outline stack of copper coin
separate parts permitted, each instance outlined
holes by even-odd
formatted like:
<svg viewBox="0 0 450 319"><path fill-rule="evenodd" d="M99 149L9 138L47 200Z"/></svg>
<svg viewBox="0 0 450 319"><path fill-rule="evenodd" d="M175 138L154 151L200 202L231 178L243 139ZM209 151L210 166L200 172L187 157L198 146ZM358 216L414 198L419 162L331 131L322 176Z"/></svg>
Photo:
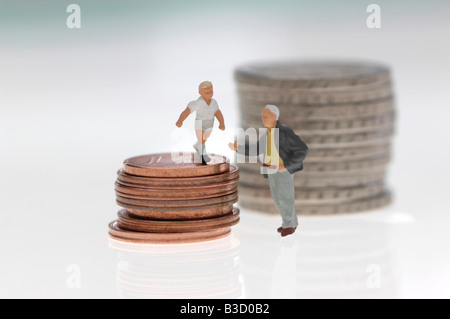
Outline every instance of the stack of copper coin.
<svg viewBox="0 0 450 319"><path fill-rule="evenodd" d="M294 130L308 145L309 153L304 163L304 171L295 175L296 196L294 201L298 214L327 214L353 212L377 208L390 204L391 196L385 185L387 170L391 157L391 145L395 121L395 109L390 71L388 67L375 63L348 61L299 61L293 62L248 65L238 68L235 73L240 101L241 122L242 128L262 128L261 112L268 103L278 106L280 113L279 120ZM238 163L241 170L240 189L240 203L242 207L268 212L276 212L270 194L267 180L260 175L260 164Z"/></svg>
<svg viewBox="0 0 450 319"><path fill-rule="evenodd" d="M232 205L238 201L237 185L239 177L239 171L237 167L229 164L229 160L225 157L217 155L211 155L211 160L206 166L195 162L194 153L181 154L164 153L139 156L125 160L123 168L119 170L115 187L117 204L124 208L118 212L118 219L109 224L109 233L112 238L137 243L181 243L194 242L217 239L228 235L231 231L230 227L238 223L239 219L239 209Z"/></svg>

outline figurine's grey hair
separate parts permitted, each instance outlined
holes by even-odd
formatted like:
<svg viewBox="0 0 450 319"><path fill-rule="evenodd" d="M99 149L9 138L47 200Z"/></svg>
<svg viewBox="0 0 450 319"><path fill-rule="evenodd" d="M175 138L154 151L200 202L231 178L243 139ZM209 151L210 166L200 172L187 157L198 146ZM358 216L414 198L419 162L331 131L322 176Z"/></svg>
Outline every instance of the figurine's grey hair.
<svg viewBox="0 0 450 319"><path fill-rule="evenodd" d="M280 112L279 111L278 107L274 105L266 105L265 108L270 110L270 111L276 115L276 119L278 120Z"/></svg>
<svg viewBox="0 0 450 319"><path fill-rule="evenodd" d="M212 86L212 82L208 81L202 81L204 82L200 83L199 88L199 90L203 88L211 87Z"/></svg>

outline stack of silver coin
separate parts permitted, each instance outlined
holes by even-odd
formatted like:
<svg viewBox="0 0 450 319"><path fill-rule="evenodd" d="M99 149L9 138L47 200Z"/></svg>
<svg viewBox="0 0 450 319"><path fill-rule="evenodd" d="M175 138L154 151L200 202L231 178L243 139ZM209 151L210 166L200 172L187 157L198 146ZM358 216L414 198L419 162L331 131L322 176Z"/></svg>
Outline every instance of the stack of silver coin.
<svg viewBox="0 0 450 319"><path fill-rule="evenodd" d="M391 195L386 186L387 169L391 158L391 149L395 123L395 107L391 76L389 67L376 63L356 61L298 61L280 63L247 65L237 68L235 72L239 98L241 125L243 129L254 128L263 128L261 114L266 104L277 105L280 111L279 120L295 131L309 147L309 153L304 163L304 170L295 175L295 206L298 214L329 214L362 211L383 207L391 203ZM267 212L277 212L272 200L267 180L260 173L261 163L246 163L238 163L240 170L239 202L242 207Z"/></svg>

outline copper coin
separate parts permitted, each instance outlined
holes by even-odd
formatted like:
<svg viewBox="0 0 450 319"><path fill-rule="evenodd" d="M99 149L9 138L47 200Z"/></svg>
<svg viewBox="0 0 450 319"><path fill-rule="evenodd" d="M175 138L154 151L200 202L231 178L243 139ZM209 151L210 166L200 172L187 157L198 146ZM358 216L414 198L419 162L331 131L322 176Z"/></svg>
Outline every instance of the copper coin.
<svg viewBox="0 0 450 319"><path fill-rule="evenodd" d="M126 207L127 211L132 215L137 217L150 219L169 220L183 220L198 219L214 217L220 216L231 213L233 210L233 205L236 201L231 201L222 204L203 207L197 208L155 208L141 207L123 204L120 206Z"/></svg>
<svg viewBox="0 0 450 319"><path fill-rule="evenodd" d="M205 230L210 230L218 228L230 227L238 223L239 219L239 208L234 208L232 213L218 217L203 219L174 221L152 220L137 218L129 214L124 208L118 212L118 226L124 229L135 231L163 233L184 232L193 232Z"/></svg>
<svg viewBox="0 0 450 319"><path fill-rule="evenodd" d="M174 207L199 207L213 205L235 200L237 201L237 192L236 192L229 195L211 198L195 200L174 200L170 201L154 200L144 200L130 199L118 196L116 196L116 199L119 204L138 205L136 206L153 207L167 208Z"/></svg>
<svg viewBox="0 0 450 319"><path fill-rule="evenodd" d="M231 229L228 227L204 231L179 233L148 233L125 230L118 226L118 221L116 220L109 223L109 233L110 237L117 240L140 244L162 244L185 243L197 242L217 239L222 238L230 234Z"/></svg>
<svg viewBox="0 0 450 319"><path fill-rule="evenodd" d="M180 187L185 186L204 185L220 183L225 182L232 181L239 178L239 168L234 165L230 165L230 171L219 174L207 176L195 177L167 178L144 177L136 176L128 174L122 169L117 172L118 175L117 180L126 185L132 186L143 185L162 187L163 186L176 186Z"/></svg>
<svg viewBox="0 0 450 319"><path fill-rule="evenodd" d="M139 156L128 159L124 161L124 171L129 174L133 175L151 177L192 177L205 176L219 174L229 171L229 161L226 157L218 155L210 155L211 160L207 165L203 165L194 161L194 153L176 154L178 153L164 153L160 154L155 154Z"/></svg>
<svg viewBox="0 0 450 319"><path fill-rule="evenodd" d="M206 187L217 188L224 184L231 183L236 183L239 181L239 177L225 181L218 181L214 183L196 184L188 185L167 185L163 184L159 185L153 184L140 184L125 182L122 179L118 178L116 182L121 185L132 188L138 188L152 190L163 189L167 189L182 190L200 188Z"/></svg>
<svg viewBox="0 0 450 319"><path fill-rule="evenodd" d="M166 195L170 197L176 196L185 197L190 197L193 195L205 195L216 194L228 191L236 187L238 180L237 178L236 180L224 183L213 184L209 185L202 186L180 187L151 187L129 186L128 184L124 184L120 182L115 182L115 190L119 192L128 194L132 195L147 196L159 196L163 197Z"/></svg>
<svg viewBox="0 0 450 319"><path fill-rule="evenodd" d="M211 198L229 195L233 193L236 193L238 188L236 184L233 186L222 190L220 189L215 192L209 192L205 193L199 192L179 192L175 193L171 192L153 193L149 193L145 195L138 195L129 193L124 193L116 190L116 195L120 197L131 199L144 200L151 200L149 201L157 200L166 201L189 200L198 200Z"/></svg>

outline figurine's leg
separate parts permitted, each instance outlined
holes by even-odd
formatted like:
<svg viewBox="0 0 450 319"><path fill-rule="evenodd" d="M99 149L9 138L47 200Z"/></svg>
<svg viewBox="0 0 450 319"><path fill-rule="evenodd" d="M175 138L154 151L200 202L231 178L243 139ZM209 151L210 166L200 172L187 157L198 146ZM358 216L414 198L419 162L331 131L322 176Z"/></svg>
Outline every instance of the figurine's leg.
<svg viewBox="0 0 450 319"><path fill-rule="evenodd" d="M206 161L209 162L210 160L209 156L207 155L206 146L206 142L209 137L210 137L212 130L213 129L208 129L203 131L203 141L202 139L203 145L203 151L202 155L204 156Z"/></svg>
<svg viewBox="0 0 450 319"><path fill-rule="evenodd" d="M276 174L277 176L278 172L276 173L268 174L269 185L271 194L274 204L276 208L280 214L281 216L281 205L279 199L280 196L279 193L280 188L276 186L279 182L275 176ZM276 230L280 233L283 231L284 223L281 224L283 225Z"/></svg>
<svg viewBox="0 0 450 319"><path fill-rule="evenodd" d="M197 143L193 145L201 159L202 163L205 164L210 161L210 159L206 154L205 146L206 138L209 137L210 133L210 131L208 135L206 131L197 129L196 132L197 139Z"/></svg>
<svg viewBox="0 0 450 319"><path fill-rule="evenodd" d="M210 136L212 132L212 129L208 130L203 131L203 144L205 144L207 140Z"/></svg>
<svg viewBox="0 0 450 319"><path fill-rule="evenodd" d="M214 123L214 119L210 120L202 120L202 127L203 133L202 142L204 145L211 134L213 127Z"/></svg>
<svg viewBox="0 0 450 319"><path fill-rule="evenodd" d="M196 134L197 140L196 144L194 144L194 148L198 151L200 156L201 154L200 146L203 144L203 130L197 129L195 130Z"/></svg>
<svg viewBox="0 0 450 319"><path fill-rule="evenodd" d="M284 228L296 228L298 225L298 218L295 209L295 195L294 180L294 176L286 170L277 173L277 191L276 191L280 208L280 213L283 221L282 226Z"/></svg>
<svg viewBox="0 0 450 319"><path fill-rule="evenodd" d="M277 176L278 172L276 173L268 174L269 186L272 198L275 206L278 211L281 212L281 207L280 205L278 191L276 174Z"/></svg>
<svg viewBox="0 0 450 319"><path fill-rule="evenodd" d="M194 162L197 163L202 163L202 157L201 159L202 151L201 147L202 135L202 131L203 130L195 128L197 129L195 131L197 139L196 143L194 143L193 147L195 150L196 151L196 155L194 155Z"/></svg>

